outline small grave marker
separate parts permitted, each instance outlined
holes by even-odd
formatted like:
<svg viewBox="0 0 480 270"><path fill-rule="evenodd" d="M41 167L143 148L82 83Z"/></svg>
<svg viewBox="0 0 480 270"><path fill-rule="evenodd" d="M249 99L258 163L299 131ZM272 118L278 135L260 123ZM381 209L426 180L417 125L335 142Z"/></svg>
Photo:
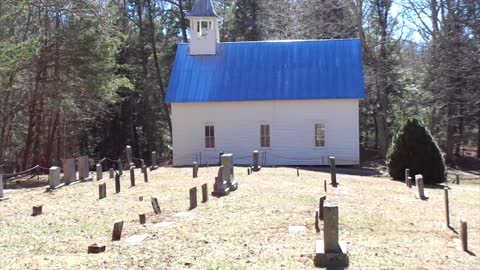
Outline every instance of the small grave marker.
<svg viewBox="0 0 480 270"><path fill-rule="evenodd" d="M106 183L103 183L99 185L99 198L100 200L106 197L107 196L106 193Z"/></svg>
<svg viewBox="0 0 480 270"><path fill-rule="evenodd" d="M317 233L320 232L319 223L319 211L315 211L315 228Z"/></svg>
<svg viewBox="0 0 480 270"><path fill-rule="evenodd" d="M157 163L157 156L156 151L152 151L151 155L152 165L150 169L152 171L157 169L158 168Z"/></svg>
<svg viewBox="0 0 480 270"><path fill-rule="evenodd" d="M297 177L299 177L299 167L297 165L296 169L297 173Z"/></svg>
<svg viewBox="0 0 480 270"><path fill-rule="evenodd" d="M463 251L468 252L468 238L467 223L465 220L461 219L460 223L461 231L461 246Z"/></svg>
<svg viewBox="0 0 480 270"><path fill-rule="evenodd" d="M127 163L129 167L135 166L134 165L134 164L132 160L132 150L131 146L127 145L125 149L127 158Z"/></svg>
<svg viewBox="0 0 480 270"><path fill-rule="evenodd" d="M32 216L37 216L42 214L42 205L35 205L37 206L33 206L32 212Z"/></svg>
<svg viewBox="0 0 480 270"><path fill-rule="evenodd" d="M143 196L139 196L139 201L143 201Z"/></svg>
<svg viewBox="0 0 480 270"><path fill-rule="evenodd" d="M331 183L333 187L337 187L336 172L335 157L331 156L329 158L330 167L331 179Z"/></svg>
<svg viewBox="0 0 480 270"><path fill-rule="evenodd" d="M259 158L260 160L259 152L258 150L254 150L253 153L253 165L252 169L255 173L256 172L261 170L261 166L259 166Z"/></svg>
<svg viewBox="0 0 480 270"><path fill-rule="evenodd" d="M121 190L120 175L119 173L115 173L115 187L116 193L120 193Z"/></svg>
<svg viewBox="0 0 480 270"><path fill-rule="evenodd" d="M208 200L208 184L206 183L202 185L202 203L206 203Z"/></svg>
<svg viewBox="0 0 480 270"><path fill-rule="evenodd" d="M456 176L455 180L456 184L460 184L460 178L459 174L456 174Z"/></svg>
<svg viewBox="0 0 480 270"><path fill-rule="evenodd" d="M409 187L409 183L408 180L410 173L408 168L406 168L405 171L405 183L407 187Z"/></svg>
<svg viewBox="0 0 480 270"><path fill-rule="evenodd" d="M9 198L5 197L4 198L4 194L3 187L4 189L3 179L3 175L0 175L0 201L6 200Z"/></svg>
<svg viewBox="0 0 480 270"><path fill-rule="evenodd" d="M130 177L131 187L134 187L135 185L135 178L134 167L132 167L134 166L130 167Z"/></svg>
<svg viewBox="0 0 480 270"><path fill-rule="evenodd" d="M105 252L105 247L106 249L105 245L93 244L88 247L88 249L87 253L90 254L96 254L100 253Z"/></svg>
<svg viewBox="0 0 480 270"><path fill-rule="evenodd" d="M408 176L407 179L407 184L408 188L412 188L412 177Z"/></svg>
<svg viewBox="0 0 480 270"><path fill-rule="evenodd" d="M324 180L324 191L327 192L327 180Z"/></svg>
<svg viewBox="0 0 480 270"><path fill-rule="evenodd" d="M144 212L143 214L139 214L139 221L141 225L142 223L142 225L146 223L146 215Z"/></svg>
<svg viewBox="0 0 480 270"><path fill-rule="evenodd" d="M319 205L319 218L320 220L324 220L324 203L326 199L326 196L322 196L321 198L320 196Z"/></svg>
<svg viewBox="0 0 480 270"><path fill-rule="evenodd" d="M424 190L423 176L419 174L420 175L416 175L415 177L417 189L416 197L422 200L425 200L429 198L425 195Z"/></svg>
<svg viewBox="0 0 480 270"><path fill-rule="evenodd" d="M109 178L112 179L114 178L114 170L115 169L111 168L109 170Z"/></svg>
<svg viewBox="0 0 480 270"><path fill-rule="evenodd" d="M250 175L251 173L250 168L247 168L247 175Z"/></svg>
<svg viewBox="0 0 480 270"><path fill-rule="evenodd" d="M101 164L96 164L96 168L97 180L98 181L103 179L103 169Z"/></svg>
<svg viewBox="0 0 480 270"><path fill-rule="evenodd" d="M119 158L117 162L119 175L123 175L123 167L122 160Z"/></svg>
<svg viewBox="0 0 480 270"><path fill-rule="evenodd" d="M189 190L190 206L190 208L188 209L192 210L196 208L197 206L197 189L198 188L194 187Z"/></svg>
<svg viewBox="0 0 480 270"><path fill-rule="evenodd" d="M154 213L158 215L159 214L161 213L161 210L159 205L158 202L157 198L152 197L151 199L151 203L154 210Z"/></svg>
<svg viewBox="0 0 480 270"><path fill-rule="evenodd" d="M119 221L114 223L114 226L112 234L112 241L119 241L121 238L123 226L123 221Z"/></svg>
<svg viewBox="0 0 480 270"><path fill-rule="evenodd" d="M144 173L144 182L147 183L148 183L148 174L147 169L145 165L143 165L142 169Z"/></svg>
<svg viewBox="0 0 480 270"><path fill-rule="evenodd" d="M198 167L199 169L198 164L197 162L193 162L193 178L197 178L198 176Z"/></svg>

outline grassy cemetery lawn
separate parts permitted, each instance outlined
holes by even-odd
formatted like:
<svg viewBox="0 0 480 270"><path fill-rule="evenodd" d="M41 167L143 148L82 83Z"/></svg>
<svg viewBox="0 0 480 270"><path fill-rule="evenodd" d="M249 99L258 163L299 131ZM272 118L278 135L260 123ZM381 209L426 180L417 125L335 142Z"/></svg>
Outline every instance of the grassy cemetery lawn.
<svg viewBox="0 0 480 270"><path fill-rule="evenodd" d="M199 168L199 178L192 179L192 168L161 168L149 173L149 182L145 184L138 168L136 172L136 186L131 188L129 172L125 170L121 182L121 193L115 194L114 179L108 179L108 171L103 176L107 186L107 197L100 201L97 181L66 186L52 192L45 192L45 187L38 188L7 190L6 195L9 199L0 202L0 269L308 269L313 268L315 241L323 238L323 231L316 233L314 219L319 197L324 196L324 179L329 179L329 173L301 169L299 178L295 168L266 168L248 177L246 168L235 167L235 176L240 188L226 197L218 198L209 196L208 203L202 203L201 185L206 182L210 193L219 167ZM426 187L425 191L430 200L423 201L415 198L415 187L408 189L403 183L383 178L342 174L340 169L337 179L339 186L335 190L328 184L327 197L338 202L340 217L340 240L347 241L351 269L480 269L480 180L463 181L460 185L450 184L450 217L452 230L445 226L444 189ZM460 218L465 218L468 223L468 243L470 254L459 250ZM189 211L189 189L197 185L198 208ZM124 220L121 240L112 242L113 223ZM87 254L87 247L95 242L106 246L105 253ZM128 236L148 234L146 239L136 244L127 242ZM150 197L157 197L162 214L154 215ZM34 205L43 205L43 214L31 216ZM289 232L288 227L297 225L305 227L305 231ZM138 216L146 213L146 225L140 225ZM177 217L173 214L187 211L192 214Z"/></svg>

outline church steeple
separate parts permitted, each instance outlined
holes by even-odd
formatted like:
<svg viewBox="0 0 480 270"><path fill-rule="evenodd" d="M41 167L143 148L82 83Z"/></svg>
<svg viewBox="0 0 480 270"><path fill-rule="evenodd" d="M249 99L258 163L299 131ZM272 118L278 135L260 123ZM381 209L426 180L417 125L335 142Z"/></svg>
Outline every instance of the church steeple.
<svg viewBox="0 0 480 270"><path fill-rule="evenodd" d="M219 41L218 15L217 15L211 0L195 0L194 4L191 11L186 17L190 22L190 55L216 55L216 46Z"/></svg>

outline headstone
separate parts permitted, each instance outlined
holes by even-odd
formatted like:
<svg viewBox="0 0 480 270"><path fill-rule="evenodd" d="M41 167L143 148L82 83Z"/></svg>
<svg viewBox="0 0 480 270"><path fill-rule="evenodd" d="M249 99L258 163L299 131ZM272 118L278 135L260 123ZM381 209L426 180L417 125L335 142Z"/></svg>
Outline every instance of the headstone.
<svg viewBox="0 0 480 270"><path fill-rule="evenodd" d="M131 187L135 186L135 178L134 167L132 167L134 166L130 167L130 177Z"/></svg>
<svg viewBox="0 0 480 270"><path fill-rule="evenodd" d="M417 189L416 197L422 200L424 200L428 199L428 196L427 198L424 192L424 189L423 176L419 174L420 175L415 175L415 178Z"/></svg>
<svg viewBox="0 0 480 270"><path fill-rule="evenodd" d="M125 149L127 158L127 163L129 167L134 166L134 164L132 158L132 150L131 146L127 145Z"/></svg>
<svg viewBox="0 0 480 270"><path fill-rule="evenodd" d="M324 180L324 190L326 194L327 191L327 180Z"/></svg>
<svg viewBox="0 0 480 270"><path fill-rule="evenodd" d="M409 187L408 178L410 174L409 170L407 167L405 170L405 183L407 187Z"/></svg>
<svg viewBox="0 0 480 270"><path fill-rule="evenodd" d="M122 160L120 159L118 159L117 164L120 177L122 174L123 176L123 167Z"/></svg>
<svg viewBox="0 0 480 270"><path fill-rule="evenodd" d="M144 173L142 174L146 173L147 169L147 166L146 165L142 165L141 168L141 173Z"/></svg>
<svg viewBox="0 0 480 270"><path fill-rule="evenodd" d="M460 178L459 174L456 174L456 176L455 180L456 184L460 184Z"/></svg>
<svg viewBox="0 0 480 270"><path fill-rule="evenodd" d="M143 201L143 196L139 196L139 201Z"/></svg>
<svg viewBox="0 0 480 270"><path fill-rule="evenodd" d="M140 159L140 168L143 168L145 166L146 168L145 164L145 160L144 159Z"/></svg>
<svg viewBox="0 0 480 270"><path fill-rule="evenodd" d="M320 220L324 220L324 203L326 199L326 196L322 196L321 198L320 196L319 205L319 218Z"/></svg>
<svg viewBox="0 0 480 270"><path fill-rule="evenodd" d="M189 210L192 210L196 208L197 206L197 189L198 188L194 187L189 190L190 206Z"/></svg>
<svg viewBox="0 0 480 270"><path fill-rule="evenodd" d="M261 166L259 165L260 160L258 159L260 159L259 152L258 150L254 150L253 153L253 166L252 170L255 172L259 171L261 168Z"/></svg>
<svg viewBox="0 0 480 270"><path fill-rule="evenodd" d="M197 178L198 176L198 167L199 169L198 164L197 162L193 162L193 178Z"/></svg>
<svg viewBox="0 0 480 270"><path fill-rule="evenodd" d="M230 191L234 191L238 189L238 184L234 176L234 169L233 154L223 154L221 157L221 165L224 167L223 172L223 178L228 184L230 188Z"/></svg>
<svg viewBox="0 0 480 270"><path fill-rule="evenodd" d="M137 245L139 244L150 236L149 234L143 234L139 235L134 235L127 238L126 241L128 243L131 245Z"/></svg>
<svg viewBox="0 0 480 270"><path fill-rule="evenodd" d="M119 173L115 173L115 189L116 193L120 193L121 190L120 175Z"/></svg>
<svg viewBox="0 0 480 270"><path fill-rule="evenodd" d="M411 188L412 186L412 177L408 176L410 177L407 177L407 184L408 188Z"/></svg>
<svg viewBox="0 0 480 270"><path fill-rule="evenodd" d="M83 182L86 181L90 181L94 179L89 175L89 165L88 156L82 156L78 158L78 164L79 180Z"/></svg>
<svg viewBox="0 0 480 270"><path fill-rule="evenodd" d="M296 167L297 173L297 177L299 177L299 167L298 166Z"/></svg>
<svg viewBox="0 0 480 270"><path fill-rule="evenodd" d="M202 185L202 203L206 203L208 200L208 184L206 183Z"/></svg>
<svg viewBox="0 0 480 270"><path fill-rule="evenodd" d="M102 245L95 244L88 246L88 250L87 253L90 254L96 254L104 252L106 247L104 246L106 245Z"/></svg>
<svg viewBox="0 0 480 270"><path fill-rule="evenodd" d="M37 216L42 214L42 205L35 205L37 206L33 206L32 212L32 216Z"/></svg>
<svg viewBox="0 0 480 270"><path fill-rule="evenodd" d="M148 181L148 173L145 165L143 165L142 169L144 172L144 182L147 183Z"/></svg>
<svg viewBox="0 0 480 270"><path fill-rule="evenodd" d="M320 232L319 223L319 211L315 211L315 228L317 233Z"/></svg>
<svg viewBox="0 0 480 270"><path fill-rule="evenodd" d="M103 169L101 164L96 164L96 168L97 180L98 181L103 179Z"/></svg>
<svg viewBox="0 0 480 270"><path fill-rule="evenodd" d="M49 184L49 188L52 190L59 187L61 183L60 180L60 167L59 167L54 166L49 169L49 175L48 180Z"/></svg>
<svg viewBox="0 0 480 270"><path fill-rule="evenodd" d="M228 195L230 192L230 187L228 182L223 179L223 176L224 166L220 166L219 170L218 171L218 175L215 179L214 189L212 193L212 196L218 196L216 197L224 196Z"/></svg>
<svg viewBox="0 0 480 270"><path fill-rule="evenodd" d="M67 186L68 185L77 181L76 176L75 164L75 160L72 158L67 159L63 160L63 176L64 182Z"/></svg>
<svg viewBox="0 0 480 270"><path fill-rule="evenodd" d="M119 221L114 223L114 226L112 234L112 241L118 241L122 238L121 237L123 226L123 221Z"/></svg>
<svg viewBox="0 0 480 270"><path fill-rule="evenodd" d="M106 193L106 183L103 183L99 185L99 198L100 200L106 197L107 196Z"/></svg>
<svg viewBox="0 0 480 270"><path fill-rule="evenodd" d="M461 219L460 223L461 231L461 243L462 251L468 252L468 238L467 223L465 220Z"/></svg>
<svg viewBox="0 0 480 270"><path fill-rule="evenodd" d="M330 170L331 176L331 183L333 187L337 187L336 174L336 170L335 157L331 157L333 156L329 157Z"/></svg>
<svg viewBox="0 0 480 270"><path fill-rule="evenodd" d="M247 168L247 174L250 175L251 173L250 168Z"/></svg>
<svg viewBox="0 0 480 270"><path fill-rule="evenodd" d="M112 179L114 178L114 172L115 172L113 168L110 168L109 171L109 178Z"/></svg>
<svg viewBox="0 0 480 270"><path fill-rule="evenodd" d="M146 214L142 213L144 214L139 214L139 221L141 225L142 223L142 225L146 223Z"/></svg>
<svg viewBox="0 0 480 270"><path fill-rule="evenodd" d="M448 187L444 187L444 193L445 207L446 223L447 227L450 227L449 208L449 197L448 195L449 189Z"/></svg>
<svg viewBox="0 0 480 270"><path fill-rule="evenodd" d="M152 163L151 170L154 170L158 168L157 161L157 156L156 151L152 151L151 155Z"/></svg>
<svg viewBox="0 0 480 270"><path fill-rule="evenodd" d="M339 213L337 204L335 202L327 200L324 205L324 228L323 232L324 236L324 240L316 240L316 254L314 260L315 267L348 267L349 263L349 259L348 259L346 242L340 241L338 237L339 233L338 228Z"/></svg>
<svg viewBox="0 0 480 270"><path fill-rule="evenodd" d="M151 199L151 203L154 210L154 213L158 215L159 214L161 213L161 210L159 205L158 202L157 198L152 197Z"/></svg>

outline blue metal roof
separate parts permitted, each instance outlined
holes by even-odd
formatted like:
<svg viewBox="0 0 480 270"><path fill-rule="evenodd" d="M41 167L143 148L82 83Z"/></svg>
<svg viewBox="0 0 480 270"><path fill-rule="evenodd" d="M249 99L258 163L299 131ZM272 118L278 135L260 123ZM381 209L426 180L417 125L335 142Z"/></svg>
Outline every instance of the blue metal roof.
<svg viewBox="0 0 480 270"><path fill-rule="evenodd" d="M361 43L357 38L349 40L289 41L253 42L223 43L217 44L217 54L212 56L203 55L199 56L189 56L189 44L179 44L177 50L175 61L170 80L166 99L166 103L209 102L238 101L282 100L325 99L363 99L365 95L362 64Z"/></svg>

